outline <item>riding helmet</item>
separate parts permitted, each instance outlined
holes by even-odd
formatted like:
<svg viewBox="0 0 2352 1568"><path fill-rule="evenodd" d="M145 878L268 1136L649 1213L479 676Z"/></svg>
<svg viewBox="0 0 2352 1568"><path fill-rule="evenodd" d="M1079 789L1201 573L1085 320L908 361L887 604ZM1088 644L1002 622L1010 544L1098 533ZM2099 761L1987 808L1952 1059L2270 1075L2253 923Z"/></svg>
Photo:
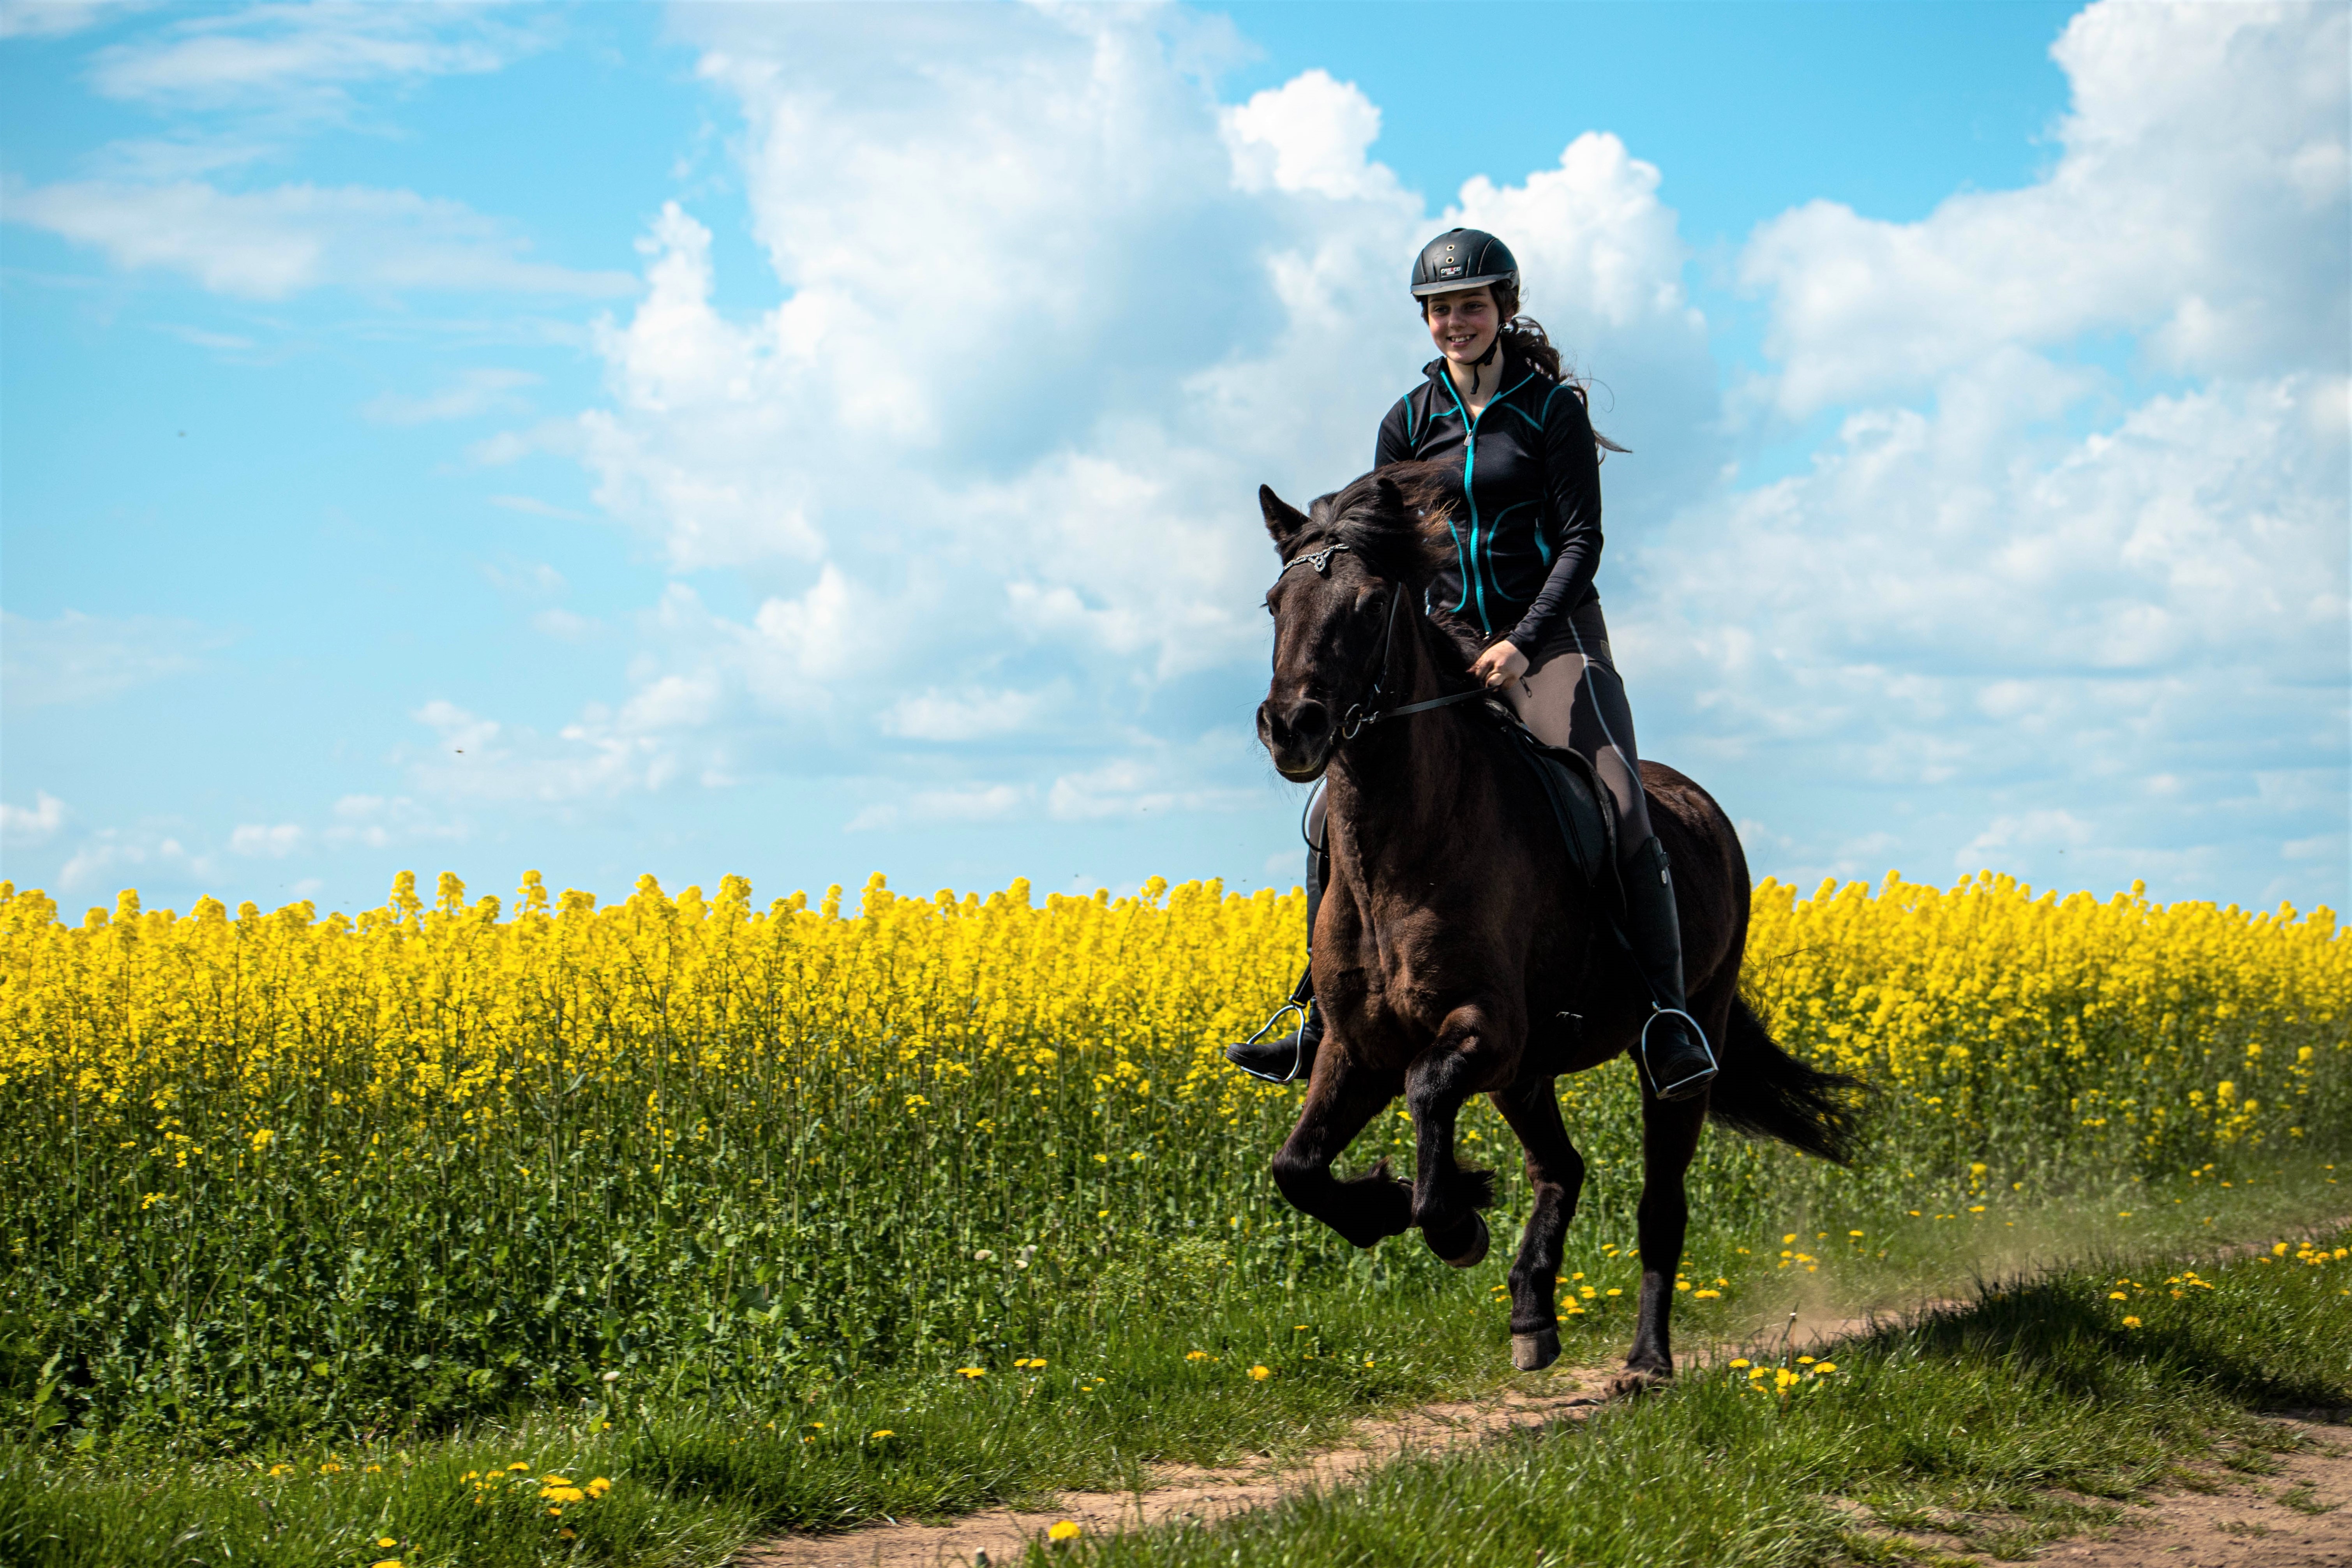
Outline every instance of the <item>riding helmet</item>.
<svg viewBox="0 0 2352 1568"><path fill-rule="evenodd" d="M1413 267L1411 293L1416 299L1486 285L1507 282L1517 286L1519 269L1511 251L1496 237L1481 230L1456 228L1441 235L1423 248Z"/></svg>

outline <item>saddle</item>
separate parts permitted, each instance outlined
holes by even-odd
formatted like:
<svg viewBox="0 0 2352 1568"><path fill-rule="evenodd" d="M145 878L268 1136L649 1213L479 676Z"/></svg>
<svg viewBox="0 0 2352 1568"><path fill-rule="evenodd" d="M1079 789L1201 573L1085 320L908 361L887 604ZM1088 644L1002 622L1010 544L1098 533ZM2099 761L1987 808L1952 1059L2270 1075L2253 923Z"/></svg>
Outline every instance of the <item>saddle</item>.
<svg viewBox="0 0 2352 1568"><path fill-rule="evenodd" d="M1621 891L1616 877L1616 824L1613 796L1598 778L1591 762L1576 751L1545 744L1504 708L1501 728L1542 789L1563 844L1586 886L1601 892L1612 910L1621 902Z"/></svg>

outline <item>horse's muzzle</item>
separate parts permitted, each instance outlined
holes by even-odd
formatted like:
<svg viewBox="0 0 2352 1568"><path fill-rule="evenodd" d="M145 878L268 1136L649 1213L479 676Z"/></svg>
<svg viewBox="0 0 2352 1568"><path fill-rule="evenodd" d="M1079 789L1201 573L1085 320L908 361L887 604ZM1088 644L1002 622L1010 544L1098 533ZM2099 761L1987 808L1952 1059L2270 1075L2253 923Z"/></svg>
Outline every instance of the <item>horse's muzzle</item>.
<svg viewBox="0 0 2352 1568"><path fill-rule="evenodd" d="M1257 731L1278 773L1294 783L1310 782L1321 775L1328 765L1338 736L1329 708L1320 700L1305 697L1281 703L1270 697L1257 710Z"/></svg>

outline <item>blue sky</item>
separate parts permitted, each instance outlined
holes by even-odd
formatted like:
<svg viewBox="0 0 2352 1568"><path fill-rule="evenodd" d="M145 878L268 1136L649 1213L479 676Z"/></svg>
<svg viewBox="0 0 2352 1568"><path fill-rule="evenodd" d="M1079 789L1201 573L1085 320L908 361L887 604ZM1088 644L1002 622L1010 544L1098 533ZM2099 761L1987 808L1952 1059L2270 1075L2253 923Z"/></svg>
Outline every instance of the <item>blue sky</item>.
<svg viewBox="0 0 2352 1568"><path fill-rule="evenodd" d="M2054 888L2344 908L2350 883L2346 379L2352 363L2346 7L1967 5L467 7L10 4L0 18L0 873L79 909L135 885L148 900L373 905L403 867L504 893L526 867L610 898L647 870L672 887L740 871L766 896L886 870L898 888L1133 885L1150 874L1290 884L1297 802L1249 734L1266 658L1257 482L1300 500L1353 477L1381 415L1429 354L1401 287L1418 243L1454 220L1502 232L1528 264L1528 303L1596 383L1602 426L1635 450L1605 468L1610 549L1600 578L1646 752L1698 776L1733 812L1759 875L1951 878L1987 866Z"/></svg>

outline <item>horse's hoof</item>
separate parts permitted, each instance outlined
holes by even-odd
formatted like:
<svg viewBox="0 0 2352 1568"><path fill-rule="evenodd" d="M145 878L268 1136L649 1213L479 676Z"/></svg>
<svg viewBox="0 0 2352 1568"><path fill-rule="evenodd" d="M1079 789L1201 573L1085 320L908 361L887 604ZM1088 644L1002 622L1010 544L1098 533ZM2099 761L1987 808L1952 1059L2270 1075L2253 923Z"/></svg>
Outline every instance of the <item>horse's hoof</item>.
<svg viewBox="0 0 2352 1568"><path fill-rule="evenodd" d="M1490 1239L1488 1228L1482 1217L1474 1213L1468 1216L1466 1227L1458 1227L1444 1239L1424 1231L1424 1237L1433 1251L1441 1260L1456 1268L1468 1268L1477 1266L1487 1255ZM1449 1247L1456 1247L1457 1250L1448 1250Z"/></svg>
<svg viewBox="0 0 2352 1568"><path fill-rule="evenodd" d="M1556 1329L1545 1329L1531 1334L1515 1334L1511 1336L1512 1357L1515 1369L1524 1372L1538 1371L1550 1364L1559 1357L1561 1348L1559 1337Z"/></svg>
<svg viewBox="0 0 2352 1568"><path fill-rule="evenodd" d="M1604 1389L1604 1397L1612 1400L1629 1398L1667 1384L1673 1376L1672 1369L1661 1370L1645 1367L1630 1367L1609 1381Z"/></svg>

